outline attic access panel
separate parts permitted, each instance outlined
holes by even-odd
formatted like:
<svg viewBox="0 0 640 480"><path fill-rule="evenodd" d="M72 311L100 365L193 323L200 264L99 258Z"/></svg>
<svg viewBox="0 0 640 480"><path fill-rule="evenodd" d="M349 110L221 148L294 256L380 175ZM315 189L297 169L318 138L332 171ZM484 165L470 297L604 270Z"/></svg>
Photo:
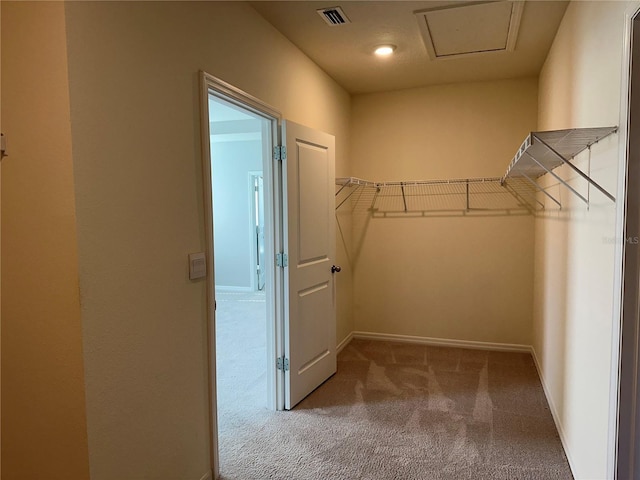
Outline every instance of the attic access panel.
<svg viewBox="0 0 640 480"><path fill-rule="evenodd" d="M422 36L429 55L432 60L447 58L455 58L492 52L511 51L515 49L524 3L523 1L493 1L489 2L477 2L460 5L452 5L424 10L415 13Z"/></svg>

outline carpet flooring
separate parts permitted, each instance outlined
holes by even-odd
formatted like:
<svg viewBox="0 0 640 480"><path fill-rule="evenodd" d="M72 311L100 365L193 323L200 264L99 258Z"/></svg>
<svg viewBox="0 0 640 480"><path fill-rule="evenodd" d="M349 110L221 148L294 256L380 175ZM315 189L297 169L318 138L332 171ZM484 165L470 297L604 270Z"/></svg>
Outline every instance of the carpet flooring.
<svg viewBox="0 0 640 480"><path fill-rule="evenodd" d="M252 416L251 412L264 410L266 405L266 305L264 292L247 293L239 292L217 292L216 297L217 306L216 313L216 351L217 361L216 368L218 397L219 429L221 434L243 424L245 417Z"/></svg>
<svg viewBox="0 0 640 480"><path fill-rule="evenodd" d="M265 384L257 369L247 376L222 372L218 381L230 388L219 400L221 476L223 480L289 480L360 479L364 480L515 479L531 480L568 479L572 476L530 354L496 352L373 341L353 340L339 355L337 373L290 412L272 412L263 408ZM245 340L239 349L239 355L252 351L262 354L262 349ZM235 312L257 310L258 302L239 302ZM218 342L227 341L219 335Z"/></svg>

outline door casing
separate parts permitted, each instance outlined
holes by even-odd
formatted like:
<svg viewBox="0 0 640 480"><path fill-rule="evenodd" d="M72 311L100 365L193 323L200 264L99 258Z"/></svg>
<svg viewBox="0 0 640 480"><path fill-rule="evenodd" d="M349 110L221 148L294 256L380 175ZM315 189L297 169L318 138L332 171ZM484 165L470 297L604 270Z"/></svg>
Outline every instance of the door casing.
<svg viewBox="0 0 640 480"><path fill-rule="evenodd" d="M219 478L219 462L216 377L215 339L215 292L213 218L209 113L208 99L211 94L269 120L268 127L263 127L263 138L270 138L269 145L264 145L263 158L272 159L273 146L280 143L279 135L282 116L277 110L256 98L211 75L201 71L200 76L201 127L203 168L203 188L205 212L205 250L207 266L206 294L207 300L207 345L208 355L207 362L209 383L209 425L211 470L214 478ZM275 300L284 298L283 290L284 280L283 272L275 267L275 259L266 254L266 310L268 326L267 331L266 359L267 373L267 408L281 411L284 407L284 375L279 374L275 363L267 360L276 358L283 350L283 302ZM277 162L265 161L263 171L264 185L265 243L266 252L282 251L283 246L282 229L282 218L278 212L282 212L281 197L281 166Z"/></svg>
<svg viewBox="0 0 640 480"><path fill-rule="evenodd" d="M619 294L616 299L616 316L621 322L615 325L613 344L611 404L608 471L610 476L621 480L640 478L640 285L640 254L636 240L640 232L640 10L637 3L629 8L625 17L625 54L623 63L620 132L620 148L624 156L619 177L619 195L617 231L620 237L616 252L616 290Z"/></svg>

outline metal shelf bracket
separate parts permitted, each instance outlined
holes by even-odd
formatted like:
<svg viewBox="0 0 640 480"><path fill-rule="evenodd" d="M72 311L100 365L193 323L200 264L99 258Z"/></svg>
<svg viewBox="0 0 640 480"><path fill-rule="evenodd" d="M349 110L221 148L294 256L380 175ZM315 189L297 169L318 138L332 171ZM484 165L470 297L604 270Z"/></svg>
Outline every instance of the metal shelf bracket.
<svg viewBox="0 0 640 480"><path fill-rule="evenodd" d="M553 171L558 166L565 165L612 201L616 202L614 196L571 162L576 156L601 140L618 131L617 125L610 127L582 128L552 131L532 132L526 137L518 151L511 161L505 174L502 179L503 184L507 179L522 178L531 183L538 192L542 192L561 208L561 203L547 191L538 185L536 179L545 174L549 174L589 206L589 199L579 192L565 180Z"/></svg>
<svg viewBox="0 0 640 480"><path fill-rule="evenodd" d="M579 169L574 165L567 159L565 158L546 142L540 138L538 134L533 133L532 135L554 155L579 175L611 200L614 202L616 201L614 196L609 193L595 181ZM597 141L590 144L588 144L586 148L590 149L593 144L600 140L599 138ZM581 196L581 197L588 205L588 200ZM574 193L578 194L574 190ZM565 185L567 184L563 182Z"/></svg>

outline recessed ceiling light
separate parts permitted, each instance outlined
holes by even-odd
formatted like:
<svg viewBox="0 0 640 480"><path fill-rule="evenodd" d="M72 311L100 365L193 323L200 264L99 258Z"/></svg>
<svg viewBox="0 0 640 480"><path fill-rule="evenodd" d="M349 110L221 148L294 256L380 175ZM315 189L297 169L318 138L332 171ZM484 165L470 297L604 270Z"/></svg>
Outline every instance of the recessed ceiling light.
<svg viewBox="0 0 640 480"><path fill-rule="evenodd" d="M388 56L392 54L395 51L396 47L395 45L381 45L377 47L376 48L374 52L374 53L379 56Z"/></svg>

